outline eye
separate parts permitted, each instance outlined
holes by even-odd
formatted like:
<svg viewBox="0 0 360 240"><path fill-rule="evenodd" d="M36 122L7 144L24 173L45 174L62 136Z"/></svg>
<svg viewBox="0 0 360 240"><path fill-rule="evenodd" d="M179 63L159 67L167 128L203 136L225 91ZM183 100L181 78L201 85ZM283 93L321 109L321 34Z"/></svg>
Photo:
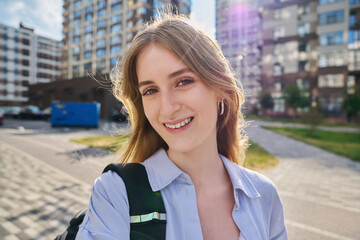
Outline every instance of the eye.
<svg viewBox="0 0 360 240"><path fill-rule="evenodd" d="M182 86L190 84L194 82L194 80L189 78L183 78L185 79L181 79L178 83L177 86Z"/></svg>
<svg viewBox="0 0 360 240"><path fill-rule="evenodd" d="M149 95L153 94L153 93L157 92L157 89L151 88L150 89L146 89L142 94L142 96Z"/></svg>

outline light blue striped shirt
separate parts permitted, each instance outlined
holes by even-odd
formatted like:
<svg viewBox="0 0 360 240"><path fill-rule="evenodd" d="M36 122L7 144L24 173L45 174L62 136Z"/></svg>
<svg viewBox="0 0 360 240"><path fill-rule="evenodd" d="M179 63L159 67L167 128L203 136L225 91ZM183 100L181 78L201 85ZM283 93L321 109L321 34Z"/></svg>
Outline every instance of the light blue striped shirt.
<svg viewBox="0 0 360 240"><path fill-rule="evenodd" d="M232 216L241 233L238 240L286 240L287 236L284 224L283 208L277 192L271 181L261 174L244 168L234 163L220 155L232 181L234 191L235 203ZM143 163L146 169L151 187L153 191L161 191L166 211L167 222L166 227L166 240L192 240L203 239L201 227L198 213L195 189L190 177L176 166L169 158L165 150L161 149ZM130 225L129 207L125 185L121 178L115 172L108 172L103 174L96 180L93 188L88 211L80 228L76 239L85 240L102 240L129 239Z"/></svg>

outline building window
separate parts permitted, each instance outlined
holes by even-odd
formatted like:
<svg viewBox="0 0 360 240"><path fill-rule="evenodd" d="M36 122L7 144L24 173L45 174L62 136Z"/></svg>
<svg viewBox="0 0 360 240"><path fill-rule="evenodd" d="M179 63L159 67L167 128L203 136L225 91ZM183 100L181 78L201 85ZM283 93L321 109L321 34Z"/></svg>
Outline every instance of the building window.
<svg viewBox="0 0 360 240"><path fill-rule="evenodd" d="M86 33L84 36L84 40L87 41L92 40L93 34L91 33Z"/></svg>
<svg viewBox="0 0 360 240"><path fill-rule="evenodd" d="M133 22L131 21L127 21L126 27L131 29L132 27L133 29Z"/></svg>
<svg viewBox="0 0 360 240"><path fill-rule="evenodd" d="M99 20L97 23L97 27L98 29L103 28L107 27L106 26L106 19L102 19L104 20Z"/></svg>
<svg viewBox="0 0 360 240"><path fill-rule="evenodd" d="M85 33L88 33L92 31L92 26L94 25L90 24L88 25L86 25L84 29Z"/></svg>
<svg viewBox="0 0 360 240"><path fill-rule="evenodd" d="M75 19L73 22L73 26L78 26L80 24L81 20L79 19Z"/></svg>
<svg viewBox="0 0 360 240"><path fill-rule="evenodd" d="M347 81L347 94L355 94L356 90L355 92L356 83L355 76L348 76Z"/></svg>
<svg viewBox="0 0 360 240"><path fill-rule="evenodd" d="M308 41L299 41L298 50L300 52L309 52L310 49Z"/></svg>
<svg viewBox="0 0 360 240"><path fill-rule="evenodd" d="M350 0L350 4L351 6L354 5L360 4L360 0Z"/></svg>
<svg viewBox="0 0 360 240"><path fill-rule="evenodd" d="M111 37L110 40L110 44L112 45L121 43L122 40L120 35L116 35L118 36Z"/></svg>
<svg viewBox="0 0 360 240"><path fill-rule="evenodd" d="M345 65L344 57L342 52L331 52L333 53L320 54L319 57L319 67L328 67L337 66L341 66Z"/></svg>
<svg viewBox="0 0 360 240"><path fill-rule="evenodd" d="M308 61L299 61L298 66L298 71L308 71L309 69Z"/></svg>
<svg viewBox="0 0 360 240"><path fill-rule="evenodd" d="M114 45L116 46L111 46L110 49L110 54L119 54L121 51L121 46L119 45Z"/></svg>
<svg viewBox="0 0 360 240"><path fill-rule="evenodd" d="M97 49L96 54L97 57L104 57L106 52L104 48L100 49Z"/></svg>
<svg viewBox="0 0 360 240"><path fill-rule="evenodd" d="M80 43L80 37L74 37L73 39L73 43Z"/></svg>
<svg viewBox="0 0 360 240"><path fill-rule="evenodd" d="M112 69L115 65L116 66L118 58L116 57L112 58L110 60L110 66Z"/></svg>
<svg viewBox="0 0 360 240"><path fill-rule="evenodd" d="M309 34L310 32L310 23L308 22L304 22L306 23L300 23L298 26L298 35L303 36L306 34Z"/></svg>
<svg viewBox="0 0 360 240"><path fill-rule="evenodd" d="M143 7L137 8L136 13L138 15L142 15L146 14L146 8L144 5Z"/></svg>
<svg viewBox="0 0 360 240"><path fill-rule="evenodd" d="M93 8L90 4L90 6L87 6L85 9L85 14L92 13L93 12Z"/></svg>
<svg viewBox="0 0 360 240"><path fill-rule="evenodd" d="M281 63L275 63L273 66L273 76L281 76L283 71L283 67L279 64Z"/></svg>
<svg viewBox="0 0 360 240"><path fill-rule="evenodd" d="M360 30L350 30L349 33L348 46L350 49L359 48L360 40Z"/></svg>
<svg viewBox="0 0 360 240"><path fill-rule="evenodd" d="M319 0L319 4L321 5L333 3L345 1L343 0ZM353 1L355 0L350 0L350 2Z"/></svg>
<svg viewBox="0 0 360 240"><path fill-rule="evenodd" d="M101 68L105 67L105 60L99 60L101 61L97 61L96 64L96 68Z"/></svg>
<svg viewBox="0 0 360 240"><path fill-rule="evenodd" d="M81 0L78 0L74 2L74 9L81 7Z"/></svg>
<svg viewBox="0 0 360 240"><path fill-rule="evenodd" d="M111 33L118 33L122 31L122 25L121 24L117 24L112 26L111 27Z"/></svg>
<svg viewBox="0 0 360 240"><path fill-rule="evenodd" d="M113 24L121 22L122 18L122 17L119 13L119 15L112 16L111 19L111 24Z"/></svg>
<svg viewBox="0 0 360 240"><path fill-rule="evenodd" d="M86 14L85 17L85 21L91 21L93 17L94 16L90 13L91 14Z"/></svg>
<svg viewBox="0 0 360 240"><path fill-rule="evenodd" d="M305 15L305 14L309 14L310 12L310 3L307 3L303 4L299 4L298 7L297 12L298 16Z"/></svg>
<svg viewBox="0 0 360 240"><path fill-rule="evenodd" d="M72 54L79 54L80 53L80 49L77 45L76 47L74 47L72 52L74 53Z"/></svg>
<svg viewBox="0 0 360 240"><path fill-rule="evenodd" d="M77 10L79 11L75 11L74 14L74 19L79 18L81 18L81 10Z"/></svg>
<svg viewBox="0 0 360 240"><path fill-rule="evenodd" d="M90 59L92 56L92 52L91 51L89 52L85 52L84 55L84 59Z"/></svg>
<svg viewBox="0 0 360 240"><path fill-rule="evenodd" d="M85 63L84 66L84 70L91 70L92 66L92 64L90 63Z"/></svg>
<svg viewBox="0 0 360 240"><path fill-rule="evenodd" d="M343 99L342 97L337 97L331 96L329 97L319 97L319 100L320 110L324 112L332 112L339 113L341 112Z"/></svg>
<svg viewBox="0 0 360 240"><path fill-rule="evenodd" d="M92 44L90 43L86 43L84 46L84 51L91 51L92 49Z"/></svg>
<svg viewBox="0 0 360 240"><path fill-rule="evenodd" d="M281 98L276 98L274 99L273 100L274 104L273 109L274 112L284 112L285 110L285 99Z"/></svg>
<svg viewBox="0 0 360 240"><path fill-rule="evenodd" d="M360 50L356 50L358 51L349 51L349 59L348 70L351 71L360 71Z"/></svg>
<svg viewBox="0 0 360 240"><path fill-rule="evenodd" d="M78 71L80 70L80 66L78 65L74 65L72 68L73 72Z"/></svg>
<svg viewBox="0 0 360 240"><path fill-rule="evenodd" d="M342 22L344 21L344 10L337 10L339 11L335 11L324 13L319 15L319 25L332 24Z"/></svg>
<svg viewBox="0 0 360 240"><path fill-rule="evenodd" d="M340 88L344 87L344 75L342 74L328 74L326 75L319 75L318 80L318 87L321 88Z"/></svg>
<svg viewBox="0 0 360 240"><path fill-rule="evenodd" d="M104 48L106 45L106 40L104 39L97 41L96 47L99 48Z"/></svg>
<svg viewBox="0 0 360 240"><path fill-rule="evenodd" d="M282 18L282 12L283 12L281 8L277 9L274 9L273 14L273 18L276 20L281 20Z"/></svg>
<svg viewBox="0 0 360 240"><path fill-rule="evenodd" d="M121 4L115 4L111 6L111 12L114 12L122 10L121 9Z"/></svg>
<svg viewBox="0 0 360 240"><path fill-rule="evenodd" d="M143 24L143 19L141 18L137 20L136 25L137 26L139 26Z"/></svg>
<svg viewBox="0 0 360 240"><path fill-rule="evenodd" d="M132 32L128 32L127 35L127 39L128 41L132 40L133 37L133 33Z"/></svg>
<svg viewBox="0 0 360 240"><path fill-rule="evenodd" d="M81 29L79 28L75 28L73 31L73 36L80 36L81 32Z"/></svg>
<svg viewBox="0 0 360 240"><path fill-rule="evenodd" d="M99 1L98 1L97 5L98 9L105 8L106 6L106 0L101 0Z"/></svg>
<svg viewBox="0 0 360 240"><path fill-rule="evenodd" d="M133 11L132 10L128 10L127 13L127 17L128 19L133 17Z"/></svg>
<svg viewBox="0 0 360 240"><path fill-rule="evenodd" d="M101 9L97 11L97 14L98 18L99 18L106 15L106 9Z"/></svg>
<svg viewBox="0 0 360 240"><path fill-rule="evenodd" d="M297 85L300 90L308 90L310 87L309 83L309 79L297 79L296 82Z"/></svg>
<svg viewBox="0 0 360 240"><path fill-rule="evenodd" d="M99 38L103 38L106 34L106 30L105 29L101 29L97 31L97 37Z"/></svg>
<svg viewBox="0 0 360 240"><path fill-rule="evenodd" d="M276 27L275 26L274 32L274 36L273 34L274 40L278 40L277 39L285 36L285 28L281 26L279 27L280 26Z"/></svg>
<svg viewBox="0 0 360 240"><path fill-rule="evenodd" d="M343 42L343 32L330 32L332 33L328 33L322 34L320 36L320 45L324 46L329 45L333 45L342 44Z"/></svg>

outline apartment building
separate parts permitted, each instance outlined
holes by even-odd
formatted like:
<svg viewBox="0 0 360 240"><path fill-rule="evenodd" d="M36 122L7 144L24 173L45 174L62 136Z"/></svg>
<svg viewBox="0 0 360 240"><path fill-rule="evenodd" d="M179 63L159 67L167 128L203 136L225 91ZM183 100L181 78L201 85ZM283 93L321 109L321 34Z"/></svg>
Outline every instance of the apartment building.
<svg viewBox="0 0 360 240"><path fill-rule="evenodd" d="M260 0L236 0L232 1L224 0L216 0L216 40L220 43L223 53L230 63L237 76L238 80L242 83L245 90L245 105L248 111L257 104L259 94L261 91L261 83L260 85L261 75L262 36L262 18L261 14L262 10Z"/></svg>
<svg viewBox="0 0 360 240"><path fill-rule="evenodd" d="M6 25L0 24L0 105L18 105L28 101L27 93L29 84L46 83L53 81L61 75L59 67L61 55L60 42L52 39L41 36L35 34L33 29L28 28L20 24L19 28L10 27Z"/></svg>
<svg viewBox="0 0 360 240"><path fill-rule="evenodd" d="M291 84L297 84L303 95L309 98L310 106L316 107L327 117L339 117L344 116L342 104L347 94L354 94L358 76L360 56L359 50L360 8L360 1L352 0L293 0L285 1L263 0L263 36L264 44L263 48L262 65L263 72L262 79L264 90L270 92L274 101L273 115L285 115L289 113L283 98L283 90Z"/></svg>
<svg viewBox="0 0 360 240"><path fill-rule="evenodd" d="M116 64L119 57L123 49L126 49L143 23L150 20L158 15L157 8L163 8L167 3L177 7L179 13L189 15L191 7L191 0L64 0L64 10L63 15L64 19L63 26L63 63L61 67L63 79L71 79L88 75L88 73L93 74L105 74L110 72Z"/></svg>

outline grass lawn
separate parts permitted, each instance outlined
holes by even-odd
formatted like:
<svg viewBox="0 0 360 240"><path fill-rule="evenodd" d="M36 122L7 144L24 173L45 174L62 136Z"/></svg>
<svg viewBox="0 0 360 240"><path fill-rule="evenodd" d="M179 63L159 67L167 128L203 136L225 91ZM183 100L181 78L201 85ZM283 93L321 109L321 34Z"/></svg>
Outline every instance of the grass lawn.
<svg viewBox="0 0 360 240"><path fill-rule="evenodd" d="M360 134L358 133L336 132L320 130L314 130L310 135L307 129L289 128L265 127L265 128L284 135L310 144L326 150L349 158L355 161L360 161Z"/></svg>
<svg viewBox="0 0 360 240"><path fill-rule="evenodd" d="M247 152L245 161L244 166L251 169L256 170L262 170L278 165L278 160L258 145L254 143L250 142L250 146ZM71 139L71 141L89 146L90 147L100 148L112 152L116 152L121 146L130 136L130 134L125 135L105 135L101 136L89 137L77 139Z"/></svg>
<svg viewBox="0 0 360 240"><path fill-rule="evenodd" d="M287 123L291 123L304 124L300 119L290 120L291 119L286 119L270 118L262 117L255 115L248 115L247 117L246 115L246 120L252 120L265 121L274 122ZM360 129L360 125L355 123L331 123L323 122L318 126L334 127L353 128L355 128Z"/></svg>

